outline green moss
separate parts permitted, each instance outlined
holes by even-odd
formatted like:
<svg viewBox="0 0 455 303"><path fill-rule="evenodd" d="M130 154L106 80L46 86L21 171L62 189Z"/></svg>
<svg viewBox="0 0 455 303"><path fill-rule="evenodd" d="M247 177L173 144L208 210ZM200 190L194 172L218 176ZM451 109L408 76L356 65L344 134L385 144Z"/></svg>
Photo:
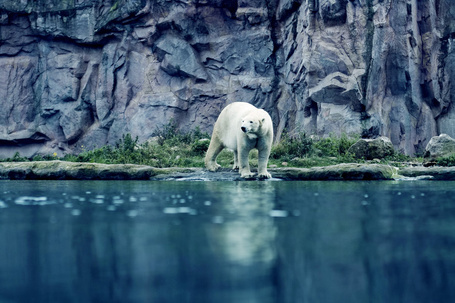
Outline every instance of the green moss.
<svg viewBox="0 0 455 303"><path fill-rule="evenodd" d="M111 12L117 10L118 8L118 6L119 4L117 0L112 6L110 10Z"/></svg>

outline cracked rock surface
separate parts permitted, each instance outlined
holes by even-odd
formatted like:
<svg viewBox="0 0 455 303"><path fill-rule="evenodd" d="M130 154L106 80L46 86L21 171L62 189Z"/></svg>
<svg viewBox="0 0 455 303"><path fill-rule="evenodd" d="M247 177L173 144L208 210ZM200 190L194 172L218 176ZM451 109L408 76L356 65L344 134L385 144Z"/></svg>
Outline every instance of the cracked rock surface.
<svg viewBox="0 0 455 303"><path fill-rule="evenodd" d="M455 7L451 0L427 1L409 0L121 0L21 1L5 0L0 2L0 97L2 104L0 115L0 157L12 157L17 150L24 156L73 153L115 143L127 132L142 142L154 136L155 130L173 120L184 130L199 128L210 133L215 120L223 107L232 101L245 101L265 109L272 115L277 140L284 130L321 135L354 133L373 138L380 136L389 137L395 149L410 155L422 152L431 137L445 133L455 138L455 42Z"/></svg>

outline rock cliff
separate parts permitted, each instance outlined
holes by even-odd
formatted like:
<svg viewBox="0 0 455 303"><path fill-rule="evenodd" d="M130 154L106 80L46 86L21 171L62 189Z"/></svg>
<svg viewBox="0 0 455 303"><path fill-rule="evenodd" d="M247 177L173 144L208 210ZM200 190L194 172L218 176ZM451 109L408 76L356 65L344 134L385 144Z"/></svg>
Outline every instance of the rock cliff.
<svg viewBox="0 0 455 303"><path fill-rule="evenodd" d="M210 132L217 115L226 104L235 101L249 102L270 111L278 139L284 129L322 135L346 133L358 133L365 137L388 136L396 148L408 154L421 153L432 136L445 133L455 137L455 26L455 6L449 0L125 0L11 1L1 0L0 8L0 156L9 158L17 151L28 157L38 153L57 153L78 152L107 144L113 144L125 133L130 133L141 141L149 139L158 128L172 119L183 129L199 129Z"/></svg>

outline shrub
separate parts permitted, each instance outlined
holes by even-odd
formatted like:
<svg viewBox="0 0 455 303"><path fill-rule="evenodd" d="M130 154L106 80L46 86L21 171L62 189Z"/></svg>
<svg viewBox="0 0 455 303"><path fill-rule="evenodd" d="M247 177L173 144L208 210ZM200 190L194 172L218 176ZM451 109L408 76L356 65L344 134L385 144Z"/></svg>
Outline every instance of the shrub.
<svg viewBox="0 0 455 303"><path fill-rule="evenodd" d="M298 157L303 157L308 155L312 152L313 146L313 140L304 133L300 133L292 137L288 134L284 133L282 138L279 143L272 147L270 158L277 159L284 158L282 159L288 161L291 159Z"/></svg>
<svg viewBox="0 0 455 303"><path fill-rule="evenodd" d="M29 161L29 159L25 157L22 157L19 152L16 152L13 157L14 158L11 158L7 159L7 162L25 162Z"/></svg>
<svg viewBox="0 0 455 303"><path fill-rule="evenodd" d="M204 156L209 146L210 142L210 140L206 139L200 139L196 141L194 141L191 145L191 150L193 155L196 156Z"/></svg>
<svg viewBox="0 0 455 303"><path fill-rule="evenodd" d="M436 164L440 166L455 166L455 154L453 154L445 157L441 157L436 159Z"/></svg>
<svg viewBox="0 0 455 303"><path fill-rule="evenodd" d="M138 139L137 135L136 137L133 141L131 134L128 133L128 134L122 136L122 139L117 142L116 144L116 148L120 151L124 153L133 153L137 145Z"/></svg>
<svg viewBox="0 0 455 303"><path fill-rule="evenodd" d="M314 142L314 146L320 155L320 156L333 157L340 157L347 156L348 149L360 138L357 136L348 136L344 134L339 137L332 135L326 138L322 138Z"/></svg>
<svg viewBox="0 0 455 303"><path fill-rule="evenodd" d="M163 145L166 141L168 141L177 137L179 133L177 124L172 119L168 124L164 125L161 129L157 128L155 131L155 134L158 138L158 143L159 145Z"/></svg>
<svg viewBox="0 0 455 303"><path fill-rule="evenodd" d="M33 157L32 160L33 161L45 161L46 159L41 155L37 155Z"/></svg>
<svg viewBox="0 0 455 303"><path fill-rule="evenodd" d="M167 124L162 126L161 130L157 128L154 133L158 138L158 144L161 145L168 143L177 145L182 143L186 144L190 144L197 140L205 138L209 138L209 134L201 132L199 127L192 131L188 132L184 132L178 129L178 125L172 120Z"/></svg>

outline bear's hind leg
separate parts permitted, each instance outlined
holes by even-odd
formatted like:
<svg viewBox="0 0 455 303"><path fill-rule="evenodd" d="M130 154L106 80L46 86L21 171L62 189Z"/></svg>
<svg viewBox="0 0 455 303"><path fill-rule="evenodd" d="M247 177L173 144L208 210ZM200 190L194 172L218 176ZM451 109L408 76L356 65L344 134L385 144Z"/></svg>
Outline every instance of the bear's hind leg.
<svg viewBox="0 0 455 303"><path fill-rule="evenodd" d="M221 166L215 162L218 155L224 148L224 147L221 141L217 138L212 138L208 149L206 155L205 160L205 164L206 168L210 171L214 171L218 170Z"/></svg>

